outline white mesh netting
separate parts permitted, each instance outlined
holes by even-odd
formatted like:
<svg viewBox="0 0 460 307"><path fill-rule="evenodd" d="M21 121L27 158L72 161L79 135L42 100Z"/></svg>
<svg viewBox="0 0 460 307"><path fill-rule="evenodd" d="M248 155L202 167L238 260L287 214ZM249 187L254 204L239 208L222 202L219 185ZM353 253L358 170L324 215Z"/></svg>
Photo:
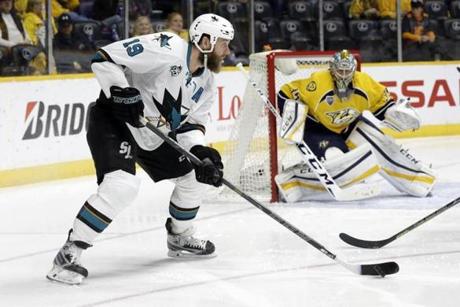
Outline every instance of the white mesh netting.
<svg viewBox="0 0 460 307"><path fill-rule="evenodd" d="M278 140L276 159L278 160L278 168L271 172L270 157L276 154L269 147L269 131L268 110L252 85L248 83L245 90L240 110L229 139L222 152L225 166L225 178L249 195L261 201L270 201L275 195L271 188L271 182L276 174L282 169L302 161L295 147L285 145L282 140ZM296 79L305 78L315 71L328 68L329 62L332 56L330 52L321 53L303 52L274 52L275 66L279 68L274 70L274 84L269 87L267 57L270 52L252 54L250 57L249 76L269 98L271 93L277 93L282 85ZM238 198L235 193L225 188L219 193L218 199ZM285 66L289 68L294 60L297 64L298 69L295 73L287 75L280 72Z"/></svg>

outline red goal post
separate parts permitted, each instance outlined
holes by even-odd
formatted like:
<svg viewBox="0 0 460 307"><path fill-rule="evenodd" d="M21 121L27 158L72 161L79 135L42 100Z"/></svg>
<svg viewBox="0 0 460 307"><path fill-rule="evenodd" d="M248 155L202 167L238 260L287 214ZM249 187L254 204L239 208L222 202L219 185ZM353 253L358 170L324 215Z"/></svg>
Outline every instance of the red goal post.
<svg viewBox="0 0 460 307"><path fill-rule="evenodd" d="M267 109L258 95L250 84L247 84L240 109L230 136L228 144L224 150L225 174L226 178L237 186L243 191L263 201L279 202L279 195L274 179L277 174L283 169L298 163L302 160L296 149L285 145L283 141L278 141L276 119ZM312 72L323 69L328 69L330 61L335 51L268 51L250 55L249 76L267 96L272 104L276 105L276 99L277 93L282 85L297 79L309 77ZM294 62L298 70L284 74L282 67L291 67ZM352 52L357 60L357 70L361 69L361 59L358 52Z"/></svg>

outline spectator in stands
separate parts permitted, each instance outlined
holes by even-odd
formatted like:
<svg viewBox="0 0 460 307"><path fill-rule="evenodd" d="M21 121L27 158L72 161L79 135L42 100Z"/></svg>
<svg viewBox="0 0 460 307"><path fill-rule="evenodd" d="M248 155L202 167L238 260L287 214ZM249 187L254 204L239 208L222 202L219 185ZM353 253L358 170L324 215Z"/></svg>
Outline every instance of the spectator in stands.
<svg viewBox="0 0 460 307"><path fill-rule="evenodd" d="M396 18L397 8L397 0L378 0L378 5L381 18L385 18L394 19ZM411 11L411 0L401 0L401 9L402 15L404 15L409 12Z"/></svg>
<svg viewBox="0 0 460 307"><path fill-rule="evenodd" d="M46 55L38 49L31 46L31 41L20 18L13 9L13 0L0 0L0 47L3 47L1 66L9 66L16 70L20 67L12 67L18 65L23 66L24 70L23 73L40 74L45 72L46 68ZM16 64L13 54L13 48L17 48L21 51L22 59L16 59L17 63ZM22 49L26 49L28 51L24 53Z"/></svg>
<svg viewBox="0 0 460 307"><path fill-rule="evenodd" d="M435 42L436 36L428 19L428 15L424 11L424 5L423 0L412 0L411 5L412 9L404 18L402 22L402 34L404 46L403 50L404 60L413 61L433 60L436 52L437 54L437 47Z"/></svg>
<svg viewBox="0 0 460 307"><path fill-rule="evenodd" d="M73 23L72 18L70 14L65 13L60 15L58 19L58 31L53 40L54 49L59 50L87 51L92 51L96 50L94 43L89 41L87 38L80 34L73 31Z"/></svg>
<svg viewBox="0 0 460 307"><path fill-rule="evenodd" d="M54 18L58 18L60 16L65 13L69 15L72 18L73 22L80 21L85 21L92 20L87 16L81 15L75 11L79 8L80 2L80 0L52 0L51 5L52 3L52 15Z"/></svg>
<svg viewBox="0 0 460 307"><path fill-rule="evenodd" d="M58 27L58 31L55 36L53 40L53 46L55 50L71 50L75 48L75 44L73 43L72 36L73 25L72 20L69 14L64 13L58 17L57 21Z"/></svg>
<svg viewBox="0 0 460 307"><path fill-rule="evenodd" d="M145 16L140 16L135 20L134 24L132 36L136 36L149 34L154 33L153 27L149 17Z"/></svg>
<svg viewBox="0 0 460 307"><path fill-rule="evenodd" d="M44 8L44 4L43 0L29 0L24 18L24 27L33 44L38 46L45 47L45 36L46 38L45 22L43 16ZM53 33L56 33L56 28L53 19L52 21Z"/></svg>
<svg viewBox="0 0 460 307"><path fill-rule="evenodd" d="M77 13L73 12L75 10L79 7L80 3L80 0L53 0L51 1L52 13L53 17L57 18L58 17L65 13L70 14L74 20L78 20L76 18ZM74 16L72 16L72 13L74 13Z"/></svg>
<svg viewBox="0 0 460 307"><path fill-rule="evenodd" d="M167 19L166 24L167 29L165 31L171 32L176 34L180 36L182 38L187 41L189 40L188 33L188 31L183 28L183 18L181 14L177 12L173 12L168 15Z"/></svg>
<svg viewBox="0 0 460 307"><path fill-rule="evenodd" d="M28 0L27 8L24 17L23 24L24 22L24 27L33 45L35 45L42 49L44 49L46 45L45 43L46 35L45 21L43 15L45 9L43 0ZM43 55L42 62L44 68L36 72L36 74L46 74L46 58L44 53L39 53ZM53 19L51 20L53 35L57 32L55 24ZM56 68L52 64L52 72L54 73Z"/></svg>
<svg viewBox="0 0 460 307"><path fill-rule="evenodd" d="M16 13L13 9L13 0L0 0L0 46L2 46L10 48L17 44L30 43L30 39L29 39L27 34L24 30L23 24L20 17Z"/></svg>
<svg viewBox="0 0 460 307"><path fill-rule="evenodd" d="M70 14L65 13L60 15L57 21L58 27L58 31L53 40L54 53L57 69L59 73L71 73L90 72L90 63L89 59L91 54L95 51L96 47L93 41L89 41L87 37L78 32L73 31L73 22Z"/></svg>
<svg viewBox="0 0 460 307"><path fill-rule="evenodd" d="M375 19L380 17L379 7L378 4L378 0L353 0L350 7L349 12L349 16L352 18L361 19L359 18L370 19Z"/></svg>
<svg viewBox="0 0 460 307"><path fill-rule="evenodd" d="M22 19L26 12L28 0L14 0L14 6L16 13L22 17Z"/></svg>

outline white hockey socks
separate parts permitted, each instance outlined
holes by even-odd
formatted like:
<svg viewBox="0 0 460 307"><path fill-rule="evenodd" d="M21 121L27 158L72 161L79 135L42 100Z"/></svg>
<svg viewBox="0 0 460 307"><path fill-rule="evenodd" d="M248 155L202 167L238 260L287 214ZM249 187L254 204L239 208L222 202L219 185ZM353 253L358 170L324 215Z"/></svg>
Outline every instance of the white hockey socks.
<svg viewBox="0 0 460 307"><path fill-rule="evenodd" d="M73 241L77 240L91 244L99 233L103 232L105 229L122 210L132 203L137 195L140 183L140 179L133 175L121 170L118 170L113 172L106 174L98 189L97 194L92 195L82 207L78 213L73 226L73 232L69 238Z"/></svg>

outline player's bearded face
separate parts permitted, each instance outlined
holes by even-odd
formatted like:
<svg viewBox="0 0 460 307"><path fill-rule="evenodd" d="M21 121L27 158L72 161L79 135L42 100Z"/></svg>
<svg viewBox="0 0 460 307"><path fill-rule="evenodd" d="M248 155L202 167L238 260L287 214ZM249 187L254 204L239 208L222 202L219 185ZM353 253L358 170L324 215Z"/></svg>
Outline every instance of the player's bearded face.
<svg viewBox="0 0 460 307"><path fill-rule="evenodd" d="M211 70L212 72L216 73L220 72L222 65L223 60L225 56L224 57L220 56L214 51L212 53L208 54L207 64L207 68ZM202 60L202 64L204 61L204 54L201 54Z"/></svg>
<svg viewBox="0 0 460 307"><path fill-rule="evenodd" d="M222 65L223 62L226 56L230 54L229 44L230 42L231 41L220 38L218 38L213 51L213 52L207 54L207 68L211 70L212 72L216 73L220 72ZM204 54L201 54L200 57L201 62L204 64Z"/></svg>

